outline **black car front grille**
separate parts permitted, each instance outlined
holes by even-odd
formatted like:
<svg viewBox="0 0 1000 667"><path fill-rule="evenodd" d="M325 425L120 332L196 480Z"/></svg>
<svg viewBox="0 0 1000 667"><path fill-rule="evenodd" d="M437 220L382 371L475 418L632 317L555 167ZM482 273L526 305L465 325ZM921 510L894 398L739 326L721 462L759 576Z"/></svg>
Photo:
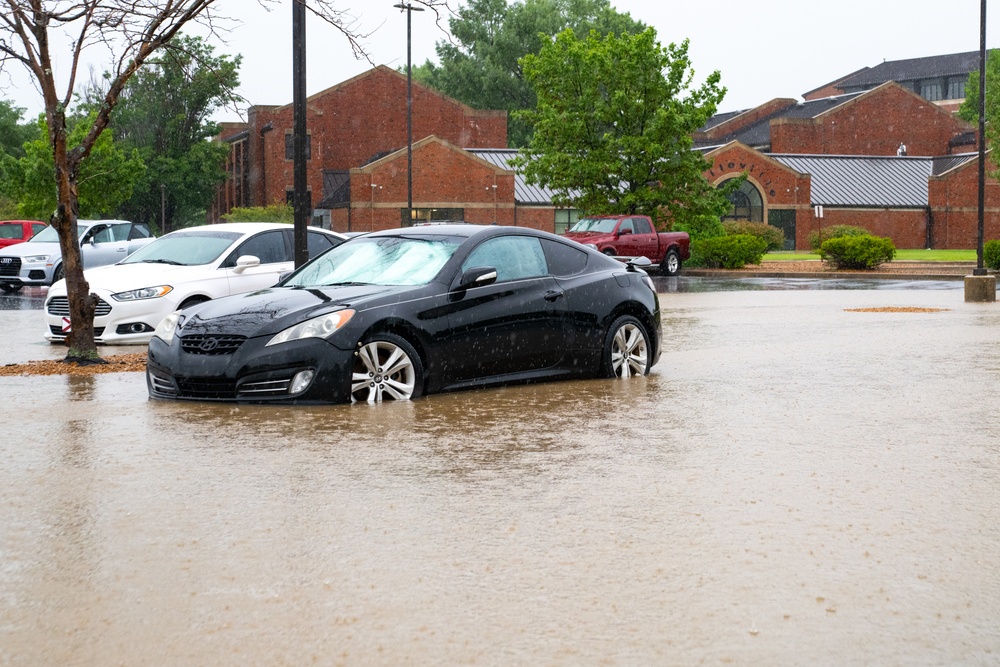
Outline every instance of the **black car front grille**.
<svg viewBox="0 0 1000 667"><path fill-rule="evenodd" d="M238 389L238 393L241 398L247 398L275 396L287 396L291 382L291 378L246 382L240 385Z"/></svg>
<svg viewBox="0 0 1000 667"><path fill-rule="evenodd" d="M48 303L47 308L48 314L55 316L69 316L70 312L69 310L68 297L62 296L53 297ZM112 310L112 306L107 302L102 299L98 299L98 303L95 310L95 316L107 316Z"/></svg>
<svg viewBox="0 0 1000 667"><path fill-rule="evenodd" d="M22 260L18 257L0 257L0 277L16 277L20 272Z"/></svg>
<svg viewBox="0 0 1000 667"><path fill-rule="evenodd" d="M236 352L246 340L246 336L224 335L199 335L182 336L180 340L183 352L188 354L205 355L227 355Z"/></svg>
<svg viewBox="0 0 1000 667"><path fill-rule="evenodd" d="M177 386L177 396L191 398L231 400L236 398L236 386L234 381L222 379L204 378L175 378Z"/></svg>

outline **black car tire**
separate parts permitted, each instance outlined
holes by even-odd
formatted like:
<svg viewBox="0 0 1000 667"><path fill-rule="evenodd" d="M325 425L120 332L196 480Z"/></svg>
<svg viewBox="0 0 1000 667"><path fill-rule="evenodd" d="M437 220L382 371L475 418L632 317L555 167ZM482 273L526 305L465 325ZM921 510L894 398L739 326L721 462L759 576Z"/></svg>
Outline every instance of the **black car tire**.
<svg viewBox="0 0 1000 667"><path fill-rule="evenodd" d="M666 254L660 265L660 270L663 275L668 276L675 276L680 272L682 264L680 257L677 251L673 249L669 249Z"/></svg>
<svg viewBox="0 0 1000 667"><path fill-rule="evenodd" d="M204 303L210 300L209 298L201 296L197 296L193 297L189 297L182 302L178 308L178 310L182 310L199 304Z"/></svg>
<svg viewBox="0 0 1000 667"><path fill-rule="evenodd" d="M53 273L52 284L64 278L64 273L63 266L64 265L60 264L54 269Z"/></svg>
<svg viewBox="0 0 1000 667"><path fill-rule="evenodd" d="M414 348L405 338L392 333L385 332L374 334L366 338L355 353L355 363L350 380L352 402L378 403L389 400L411 400L419 397L423 394L424 373L421 359Z"/></svg>
<svg viewBox="0 0 1000 667"><path fill-rule="evenodd" d="M4 283L0 283L0 289L5 293L12 294L20 291L24 287L20 284Z"/></svg>
<svg viewBox="0 0 1000 667"><path fill-rule="evenodd" d="M648 374L650 367L650 347L649 336L644 325L636 318L630 315L624 315L614 321L606 334L602 355L602 376L607 377L627 378Z"/></svg>

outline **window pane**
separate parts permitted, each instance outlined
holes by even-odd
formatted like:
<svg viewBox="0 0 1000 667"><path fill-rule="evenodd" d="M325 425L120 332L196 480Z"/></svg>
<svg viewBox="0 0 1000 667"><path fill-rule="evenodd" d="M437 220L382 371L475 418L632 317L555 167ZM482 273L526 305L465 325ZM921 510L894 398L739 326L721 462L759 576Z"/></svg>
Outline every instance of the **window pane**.
<svg viewBox="0 0 1000 667"><path fill-rule="evenodd" d="M942 87L940 83L927 82L929 83L921 83L921 90L920 92L921 96L930 101L934 101L942 99Z"/></svg>
<svg viewBox="0 0 1000 667"><path fill-rule="evenodd" d="M487 240L472 251L463 264L463 270L480 267L494 267L497 271L497 282L515 280L546 275L547 269L545 257L538 238L518 236L508 236Z"/></svg>
<svg viewBox="0 0 1000 667"><path fill-rule="evenodd" d="M285 159L290 160L294 159L294 134L290 131L285 133ZM305 156L306 160L311 160L311 135L307 133L305 144Z"/></svg>
<svg viewBox="0 0 1000 667"><path fill-rule="evenodd" d="M948 99L965 99L965 90L966 80L964 79L952 78L954 79L949 80L948 89Z"/></svg>
<svg viewBox="0 0 1000 667"><path fill-rule="evenodd" d="M554 230L556 234L563 234L574 224L579 220L580 212L578 209L555 209L555 216Z"/></svg>

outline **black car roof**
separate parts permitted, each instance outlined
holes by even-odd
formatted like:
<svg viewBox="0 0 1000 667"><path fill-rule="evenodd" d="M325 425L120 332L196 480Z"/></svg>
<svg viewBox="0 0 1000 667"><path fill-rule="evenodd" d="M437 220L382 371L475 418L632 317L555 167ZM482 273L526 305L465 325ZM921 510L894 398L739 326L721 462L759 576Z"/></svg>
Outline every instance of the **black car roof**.
<svg viewBox="0 0 1000 667"><path fill-rule="evenodd" d="M433 236L462 237L471 237L479 235L487 236L508 232L525 233L542 237L542 233L530 228L501 225L480 225L463 223L449 224L419 225L412 227L385 230L369 233L363 236L368 237L397 236L427 238Z"/></svg>

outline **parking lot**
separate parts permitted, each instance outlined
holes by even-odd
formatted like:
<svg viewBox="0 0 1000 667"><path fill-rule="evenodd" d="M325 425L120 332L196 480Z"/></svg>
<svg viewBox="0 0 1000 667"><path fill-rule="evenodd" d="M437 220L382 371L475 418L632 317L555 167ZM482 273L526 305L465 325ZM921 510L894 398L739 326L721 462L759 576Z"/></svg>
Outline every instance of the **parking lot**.
<svg viewBox="0 0 1000 667"><path fill-rule="evenodd" d="M879 285L879 289L785 289L774 283L728 289L675 279L660 282L665 354L650 376L632 381L580 381L431 396L411 403L374 406L270 407L148 401L142 373L3 377L8 433L0 448L0 665L480 664L989 665L1000 651L999 421L996 394L1000 373L1000 305L964 303L960 285ZM66 351L42 341L38 295L25 293L0 303L0 364L59 357Z"/></svg>

